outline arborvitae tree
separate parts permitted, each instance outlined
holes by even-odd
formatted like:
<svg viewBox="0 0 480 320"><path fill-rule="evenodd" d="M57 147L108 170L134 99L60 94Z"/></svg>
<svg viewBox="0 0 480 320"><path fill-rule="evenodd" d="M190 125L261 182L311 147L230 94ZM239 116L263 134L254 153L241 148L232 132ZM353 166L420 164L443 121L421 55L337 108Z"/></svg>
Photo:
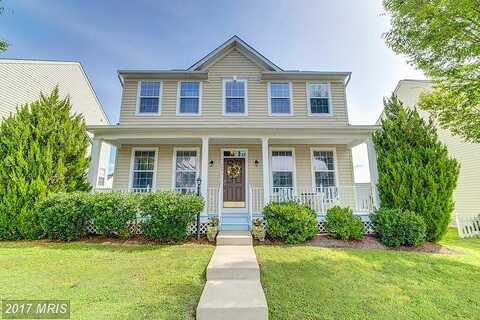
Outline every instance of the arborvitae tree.
<svg viewBox="0 0 480 320"><path fill-rule="evenodd" d="M447 149L438 139L436 129L433 122L422 119L417 110L405 109L400 100L394 96L384 101L385 109L385 117L382 121L381 128L372 136L376 148L379 176L378 189L382 207L412 211L422 216L427 226L427 241L439 241L446 232L451 219L451 214L454 208L453 195L459 171L459 165L456 160L449 157Z"/></svg>
<svg viewBox="0 0 480 320"><path fill-rule="evenodd" d="M57 86L49 96L40 95L39 100L19 107L17 113L4 120L0 126L0 239L35 239L41 237L43 233L39 225L35 209L36 205L47 193L53 192L89 191L90 186L86 179L89 162L87 151L89 140L86 131L86 126L82 116L71 113L71 106L69 98L60 99Z"/></svg>

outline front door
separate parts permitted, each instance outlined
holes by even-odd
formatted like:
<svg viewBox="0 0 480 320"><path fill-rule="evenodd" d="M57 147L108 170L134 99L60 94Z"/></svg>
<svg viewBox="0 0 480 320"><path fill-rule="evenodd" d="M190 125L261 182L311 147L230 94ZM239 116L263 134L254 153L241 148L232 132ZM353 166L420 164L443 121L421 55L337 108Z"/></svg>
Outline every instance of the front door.
<svg viewBox="0 0 480 320"><path fill-rule="evenodd" d="M245 158L224 158L223 187L223 199L225 208L245 208Z"/></svg>

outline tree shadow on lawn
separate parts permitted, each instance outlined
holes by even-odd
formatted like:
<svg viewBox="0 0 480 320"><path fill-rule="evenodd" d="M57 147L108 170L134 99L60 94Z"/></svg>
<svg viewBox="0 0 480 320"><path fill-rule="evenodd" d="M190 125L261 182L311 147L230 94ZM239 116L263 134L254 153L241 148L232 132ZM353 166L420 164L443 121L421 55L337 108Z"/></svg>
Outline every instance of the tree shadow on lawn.
<svg viewBox="0 0 480 320"><path fill-rule="evenodd" d="M326 249L310 247L278 247L273 250L258 248L257 253L261 264L262 280L269 303L271 316L276 319L364 318L393 319L426 318L434 319L457 318L477 318L480 305L480 261L475 261L475 257L463 258L455 256L372 250L338 249Z"/></svg>

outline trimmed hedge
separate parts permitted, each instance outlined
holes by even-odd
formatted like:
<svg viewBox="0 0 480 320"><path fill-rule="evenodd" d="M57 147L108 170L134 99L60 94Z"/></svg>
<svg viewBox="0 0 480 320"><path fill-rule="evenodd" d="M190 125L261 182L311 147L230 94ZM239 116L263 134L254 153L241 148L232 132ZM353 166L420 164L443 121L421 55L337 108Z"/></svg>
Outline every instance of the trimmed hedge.
<svg viewBox="0 0 480 320"><path fill-rule="evenodd" d="M84 228L85 224L90 218L89 197L84 193L55 193L48 196L40 201L37 209L40 225L48 239L55 240L72 241L78 239L84 235Z"/></svg>
<svg viewBox="0 0 480 320"><path fill-rule="evenodd" d="M395 209L382 208L370 216L371 220L374 225L375 230L379 236L380 240L387 246L392 247L397 247L401 245L414 246L421 244L426 240L427 231L427 227L422 217L410 211Z"/></svg>
<svg viewBox="0 0 480 320"><path fill-rule="evenodd" d="M306 241L307 240L313 238L318 231L317 219L315 211L310 208L294 202L286 202L282 203L270 203L263 209L263 213L266 220L267 221L266 228L267 235L271 238L280 240L290 244L294 244Z"/></svg>
<svg viewBox="0 0 480 320"><path fill-rule="evenodd" d="M140 197L140 212L143 217L141 224L141 229L143 233L147 238L164 242L172 242L184 240L188 235L188 226L195 221L195 217L204 208L204 202L202 198L193 194L184 194L168 191L170 192L163 192L149 193L145 194Z"/></svg>
<svg viewBox="0 0 480 320"><path fill-rule="evenodd" d="M329 234L336 239L347 240L362 240L364 236L364 226L360 218L353 215L352 209L348 207L343 208L339 206L335 206L328 209L326 216L325 226Z"/></svg>

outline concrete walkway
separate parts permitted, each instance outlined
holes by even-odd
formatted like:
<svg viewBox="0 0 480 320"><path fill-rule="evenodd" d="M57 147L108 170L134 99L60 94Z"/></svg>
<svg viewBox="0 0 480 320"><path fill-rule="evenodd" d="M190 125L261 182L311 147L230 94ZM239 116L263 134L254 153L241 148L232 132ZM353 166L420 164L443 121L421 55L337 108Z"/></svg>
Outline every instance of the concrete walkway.
<svg viewBox="0 0 480 320"><path fill-rule="evenodd" d="M223 319L234 320L239 319L263 320L268 319L268 309L264 293L260 283L260 271L253 247L251 235L248 231L221 231L217 237L217 247L207 268L207 282L205 286L197 308L197 320L210 320Z"/></svg>

